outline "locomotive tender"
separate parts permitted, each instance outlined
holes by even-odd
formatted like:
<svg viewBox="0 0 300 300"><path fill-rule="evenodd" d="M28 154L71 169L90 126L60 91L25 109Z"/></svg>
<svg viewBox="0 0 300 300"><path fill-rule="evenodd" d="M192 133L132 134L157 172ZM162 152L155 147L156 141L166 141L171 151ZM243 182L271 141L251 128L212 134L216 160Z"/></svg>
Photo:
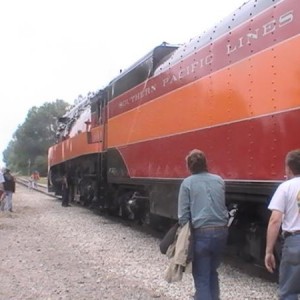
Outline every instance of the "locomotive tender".
<svg viewBox="0 0 300 300"><path fill-rule="evenodd" d="M226 180L226 198L228 207L239 209L231 228L229 241L245 257L261 262L264 255L265 233L269 215L267 205L275 189L284 178L284 158L287 152L300 146L300 38L300 8L298 0L250 0L213 28L183 45L176 46L162 43L113 80L104 88L75 106L59 120L57 143L49 149L49 188L60 194L60 178L65 171L72 175L72 196L75 200L105 208L132 219L138 219L147 222L158 216L173 220L177 220L177 193L182 179L188 175L184 159L188 152L196 147L206 153L210 171L220 175Z"/></svg>

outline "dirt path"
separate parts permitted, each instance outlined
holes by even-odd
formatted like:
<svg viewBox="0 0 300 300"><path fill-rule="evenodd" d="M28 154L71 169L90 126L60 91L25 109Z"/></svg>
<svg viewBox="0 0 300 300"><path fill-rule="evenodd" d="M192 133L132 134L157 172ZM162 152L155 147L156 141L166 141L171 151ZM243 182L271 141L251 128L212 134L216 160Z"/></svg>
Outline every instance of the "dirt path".
<svg viewBox="0 0 300 300"><path fill-rule="evenodd" d="M123 273L118 271L124 263L122 253L112 249L117 245L113 238L116 234L123 230L118 224L114 224L96 215L84 208L74 206L62 208L58 200L18 186L18 192L13 196L14 213L0 213L0 275L1 279L0 288L0 299L6 300L11 299L133 299L152 299L156 297L163 299L170 299L147 288L136 278L130 274L126 277ZM126 239L125 232L122 239Z"/></svg>
<svg viewBox="0 0 300 300"><path fill-rule="evenodd" d="M17 192L13 197L13 213L0 213L0 300L100 300L104 299L115 300L146 300L150 299L171 300L190 300L194 290L191 274L185 274L183 280L176 283L168 284L163 278L168 262L166 257L159 252L158 238L122 224L109 218L97 215L85 208L80 206L62 207L60 201L18 185ZM223 263L220 269L221 300L229 300L276 299L277 285L241 272L229 264Z"/></svg>

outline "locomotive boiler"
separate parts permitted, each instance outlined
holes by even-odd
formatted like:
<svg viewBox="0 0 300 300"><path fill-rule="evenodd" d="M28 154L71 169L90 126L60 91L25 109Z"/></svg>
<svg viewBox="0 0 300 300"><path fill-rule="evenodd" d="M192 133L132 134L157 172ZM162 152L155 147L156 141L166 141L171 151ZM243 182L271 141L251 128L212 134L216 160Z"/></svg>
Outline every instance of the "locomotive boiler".
<svg viewBox="0 0 300 300"><path fill-rule="evenodd" d="M72 198L76 201L100 207L128 218L148 223L160 219L177 220L177 195L181 181L188 175L184 159L188 152L195 148L203 150L206 154L210 171L220 175L226 180L226 200L229 208L238 209L230 231L230 243L240 255L260 263L264 255L265 235L269 214L267 207L270 198L278 185L284 178L284 157L287 152L300 146L300 55L300 7L297 0L250 0L214 27L183 45L170 45L166 43L159 45L114 79L105 87L75 106L59 119L57 143L49 149L49 188L60 194L60 178L65 171L72 177Z"/></svg>

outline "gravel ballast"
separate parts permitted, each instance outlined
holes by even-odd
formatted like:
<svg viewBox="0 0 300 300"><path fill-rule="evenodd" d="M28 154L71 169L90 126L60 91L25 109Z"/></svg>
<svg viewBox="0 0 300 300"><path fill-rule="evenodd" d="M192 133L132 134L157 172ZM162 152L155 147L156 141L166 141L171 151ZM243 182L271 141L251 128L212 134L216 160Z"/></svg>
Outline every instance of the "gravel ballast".
<svg viewBox="0 0 300 300"><path fill-rule="evenodd" d="M152 299L178 300L191 299L194 291L192 278L191 274L185 274L182 281L170 284L165 281L163 277L168 264L167 258L159 252L159 239L148 233L133 228L79 206L62 207L59 200L18 185L17 190L13 197L13 206L14 212L0 212L0 300L43 299L51 300L64 299L72 300L95 299L114 299L118 300L137 299L147 300ZM256 277L250 276L227 264L223 263L220 270L221 299L227 300L254 299L276 299L277 284Z"/></svg>

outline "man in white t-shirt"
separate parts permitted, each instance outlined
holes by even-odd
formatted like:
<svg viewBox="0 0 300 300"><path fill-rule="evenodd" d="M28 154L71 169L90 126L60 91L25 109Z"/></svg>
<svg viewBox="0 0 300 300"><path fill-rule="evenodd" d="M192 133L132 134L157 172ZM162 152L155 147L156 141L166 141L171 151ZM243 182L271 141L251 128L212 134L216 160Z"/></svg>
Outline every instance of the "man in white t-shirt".
<svg viewBox="0 0 300 300"><path fill-rule="evenodd" d="M265 259L265 265L269 272L273 272L276 267L275 257L273 253L274 247L278 237L281 225L284 240L279 270L279 295L281 300L297 300L300 293L300 148L289 152L286 157L285 164L285 170L287 178L287 181L281 183L274 194L268 207L272 212L268 225L267 236L267 241Z"/></svg>

